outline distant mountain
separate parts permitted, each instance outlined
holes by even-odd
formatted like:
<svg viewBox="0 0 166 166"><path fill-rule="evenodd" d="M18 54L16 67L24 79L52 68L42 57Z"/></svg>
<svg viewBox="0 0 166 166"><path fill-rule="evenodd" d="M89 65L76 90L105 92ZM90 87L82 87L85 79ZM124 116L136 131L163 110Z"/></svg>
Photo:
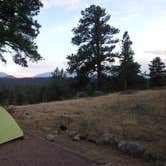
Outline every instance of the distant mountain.
<svg viewBox="0 0 166 166"><path fill-rule="evenodd" d="M42 73L35 76L33 77L36 78L50 78L52 76L52 72L45 72L47 73ZM77 75L73 73L74 74L71 74L67 72L66 73L66 77L71 78L73 78Z"/></svg>
<svg viewBox="0 0 166 166"><path fill-rule="evenodd" d="M33 77L36 78L47 78L51 77L51 72L45 72L47 73L42 73L35 76Z"/></svg>
<svg viewBox="0 0 166 166"><path fill-rule="evenodd" d="M0 78L16 78L14 76L6 74L7 73L1 72L0 73Z"/></svg>
<svg viewBox="0 0 166 166"><path fill-rule="evenodd" d="M33 77L31 78L50 78L52 76L52 72L45 72L47 73L43 73L36 75ZM17 78L13 76L3 72L0 72L0 78ZM73 78L77 75L75 74L71 74L67 72L66 71L66 76L69 78Z"/></svg>

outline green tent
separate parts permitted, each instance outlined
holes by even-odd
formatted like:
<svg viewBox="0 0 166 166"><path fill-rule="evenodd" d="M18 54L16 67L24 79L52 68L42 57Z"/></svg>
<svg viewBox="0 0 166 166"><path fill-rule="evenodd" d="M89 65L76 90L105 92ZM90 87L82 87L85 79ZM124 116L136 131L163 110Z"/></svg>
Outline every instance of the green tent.
<svg viewBox="0 0 166 166"><path fill-rule="evenodd" d="M2 144L18 138L23 137L23 131L21 129L12 117L4 108L0 107L0 144Z"/></svg>

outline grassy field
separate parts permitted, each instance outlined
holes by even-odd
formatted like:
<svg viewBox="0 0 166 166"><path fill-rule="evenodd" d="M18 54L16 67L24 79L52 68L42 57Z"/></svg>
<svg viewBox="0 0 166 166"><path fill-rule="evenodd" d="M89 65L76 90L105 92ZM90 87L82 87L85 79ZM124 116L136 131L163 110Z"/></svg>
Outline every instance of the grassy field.
<svg viewBox="0 0 166 166"><path fill-rule="evenodd" d="M63 124L65 126L72 131L78 131L89 136L97 135L105 132L109 132L116 136L118 139L137 142L149 151L154 153L154 152L158 155L166 156L166 89L159 90L136 91L131 94L121 93L114 93L99 97L69 100L60 102L54 102L38 104L34 105L18 106L14 106L10 107L11 111L21 125L25 130L29 130L41 132L46 128L52 131L59 130L59 126Z"/></svg>

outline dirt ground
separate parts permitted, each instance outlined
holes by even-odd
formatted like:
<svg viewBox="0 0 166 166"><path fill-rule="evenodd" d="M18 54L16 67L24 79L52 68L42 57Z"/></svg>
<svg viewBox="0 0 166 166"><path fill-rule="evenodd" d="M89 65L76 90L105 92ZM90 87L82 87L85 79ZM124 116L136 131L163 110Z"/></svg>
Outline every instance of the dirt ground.
<svg viewBox="0 0 166 166"><path fill-rule="evenodd" d="M33 136L33 138L25 140L19 140L8 143L0 147L0 165L5 166L70 166L68 165L75 166L94 166L97 165L93 162L89 160L79 156L63 148L58 145L49 143L50 142L43 141L42 139L34 138Z"/></svg>
<svg viewBox="0 0 166 166"><path fill-rule="evenodd" d="M23 129L27 132L34 133L43 138L49 133L58 132L57 141L64 140L59 144L62 144L69 149L99 163L100 165L106 163L112 163L113 166L129 166L131 165L139 166L149 165L147 163L139 159L135 159L130 156L123 154L117 150L106 146L98 146L94 144L82 141L78 142L74 142L64 133L60 131L59 127L62 125L66 126L68 131L73 130L89 135L96 135L100 133L107 132L112 133L122 140L136 141L150 151L162 156L166 156L166 105L166 89L159 90L152 90L133 92L132 94L124 93L116 93L93 98L76 99L58 102L54 102L22 106L10 106L9 109Z"/></svg>

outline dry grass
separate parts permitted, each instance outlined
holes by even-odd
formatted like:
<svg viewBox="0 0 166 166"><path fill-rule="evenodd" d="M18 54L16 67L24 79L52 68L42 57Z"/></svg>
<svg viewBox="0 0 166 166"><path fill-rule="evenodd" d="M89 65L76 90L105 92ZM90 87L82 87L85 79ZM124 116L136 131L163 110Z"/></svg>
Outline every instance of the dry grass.
<svg viewBox="0 0 166 166"><path fill-rule="evenodd" d="M137 141L149 150L161 155L166 156L166 88L161 90L154 90L140 91L134 94L128 95L119 93L111 94L104 96L100 97L71 100L59 102L54 102L38 104L34 105L20 106L14 107L14 114L16 118L25 129L29 129L40 130L44 127L49 127L53 130L58 129L60 124L63 124L67 126L69 130L76 130L85 133L89 135L94 135L105 132L111 132L119 138L125 140Z"/></svg>

